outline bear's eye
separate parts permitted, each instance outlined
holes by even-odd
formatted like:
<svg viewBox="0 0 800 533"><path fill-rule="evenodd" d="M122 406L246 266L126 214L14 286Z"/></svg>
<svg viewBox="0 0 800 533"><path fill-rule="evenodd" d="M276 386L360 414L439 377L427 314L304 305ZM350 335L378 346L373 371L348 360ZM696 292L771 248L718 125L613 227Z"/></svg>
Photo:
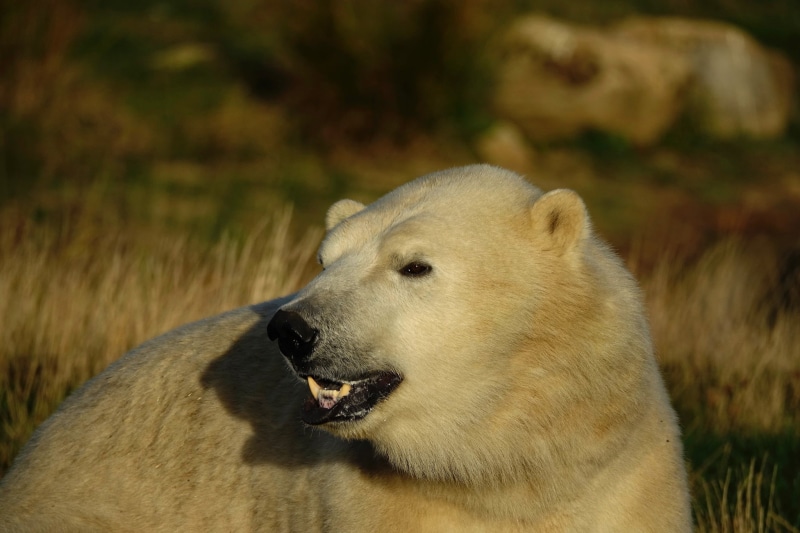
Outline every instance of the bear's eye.
<svg viewBox="0 0 800 533"><path fill-rule="evenodd" d="M398 270L401 275L409 277L420 277L428 274L432 271L432 267L424 262L414 261L407 264Z"/></svg>

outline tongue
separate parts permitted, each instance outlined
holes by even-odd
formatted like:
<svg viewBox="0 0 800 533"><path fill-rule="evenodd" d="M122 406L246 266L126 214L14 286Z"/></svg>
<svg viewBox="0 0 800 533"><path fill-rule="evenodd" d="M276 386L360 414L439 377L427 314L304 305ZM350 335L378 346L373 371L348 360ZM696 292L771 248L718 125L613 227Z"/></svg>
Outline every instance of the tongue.
<svg viewBox="0 0 800 533"><path fill-rule="evenodd" d="M348 395L351 390L351 385L346 383L342 384L339 389L332 389L324 388L317 383L311 376L308 376L307 381L312 395L317 401L320 407L327 409L331 408L342 398Z"/></svg>

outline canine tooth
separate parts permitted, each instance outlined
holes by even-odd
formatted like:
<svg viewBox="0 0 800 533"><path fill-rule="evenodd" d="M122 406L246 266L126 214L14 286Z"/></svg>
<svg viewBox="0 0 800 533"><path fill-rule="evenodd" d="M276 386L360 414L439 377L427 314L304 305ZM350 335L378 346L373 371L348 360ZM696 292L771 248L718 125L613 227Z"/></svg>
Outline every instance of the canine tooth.
<svg viewBox="0 0 800 533"><path fill-rule="evenodd" d="M345 383L338 392L339 392L339 398L346 396L350 393L351 388L351 384Z"/></svg>
<svg viewBox="0 0 800 533"><path fill-rule="evenodd" d="M321 388L314 379L310 376L308 376L307 379L310 390L312 395L315 399L318 398Z"/></svg>

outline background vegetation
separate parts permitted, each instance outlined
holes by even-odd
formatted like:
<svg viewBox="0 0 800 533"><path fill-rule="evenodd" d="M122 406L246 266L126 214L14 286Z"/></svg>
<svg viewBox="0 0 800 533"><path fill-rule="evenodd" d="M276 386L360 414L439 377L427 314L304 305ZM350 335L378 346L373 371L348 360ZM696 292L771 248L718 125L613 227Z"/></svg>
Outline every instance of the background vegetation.
<svg viewBox="0 0 800 533"><path fill-rule="evenodd" d="M132 346L181 323L290 291L309 278L322 215L329 203L346 195L365 202L422 173L479 160L473 145L494 119L487 103L491 86L493 37L517 14L533 10L597 25L636 13L711 17L736 23L800 64L800 13L791 0L756 3L739 0L489 1L421 0L402 2L281 0L191 1L0 0L0 323L0 476L33 430L67 394ZM699 532L797 531L800 527L800 304L800 123L796 115L785 138L774 141L710 141L685 126L654 147L638 150L613 137L593 132L576 141L535 146L536 170L530 179L544 188L571 186L586 198L598 228L621 251L644 284L660 360L683 425Z"/></svg>

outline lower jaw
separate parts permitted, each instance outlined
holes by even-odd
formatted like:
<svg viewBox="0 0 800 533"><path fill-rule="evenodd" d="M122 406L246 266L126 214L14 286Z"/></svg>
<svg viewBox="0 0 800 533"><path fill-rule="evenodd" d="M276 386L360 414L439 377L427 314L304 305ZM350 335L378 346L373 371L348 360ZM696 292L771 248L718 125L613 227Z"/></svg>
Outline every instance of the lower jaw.
<svg viewBox="0 0 800 533"><path fill-rule="evenodd" d="M329 409L325 409L318 406L317 402L314 398L309 398L304 405L302 415L302 420L307 424L315 426L324 424L354 421L364 417L366 413L359 417L350 416L343 413L344 405L338 404Z"/></svg>
<svg viewBox="0 0 800 533"><path fill-rule="evenodd" d="M334 421L323 424L311 426L319 429L339 439L346 441L352 441L371 442L374 435L374 429L369 417L356 420Z"/></svg>

